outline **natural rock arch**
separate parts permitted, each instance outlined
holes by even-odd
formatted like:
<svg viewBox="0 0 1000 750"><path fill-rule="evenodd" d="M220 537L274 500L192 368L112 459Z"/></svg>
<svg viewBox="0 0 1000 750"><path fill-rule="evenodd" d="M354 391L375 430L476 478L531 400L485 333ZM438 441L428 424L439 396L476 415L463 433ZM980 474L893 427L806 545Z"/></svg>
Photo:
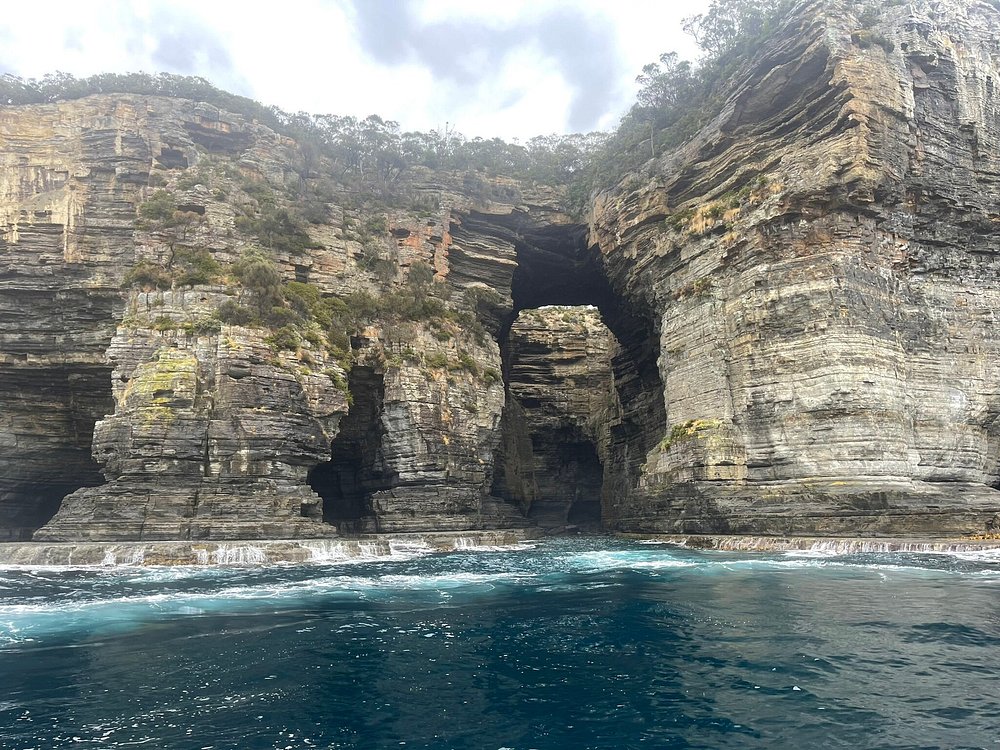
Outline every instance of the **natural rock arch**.
<svg viewBox="0 0 1000 750"><path fill-rule="evenodd" d="M587 225L534 218L529 212L517 211L502 215L474 214L476 225L486 225L513 243L517 264L511 278L511 311L497 329L508 396L492 493L516 504L544 526L555 527L582 521L586 526L617 527L617 507L637 485L644 457L662 436L664 419L663 388L658 369L659 345L657 320L641 301L630 299L612 287L601 255L589 242ZM532 430L524 422L547 425L543 463L554 473L539 485L527 475L531 463L524 454ZM569 503L559 490L548 511L540 492L566 483L572 466L576 467L575 483L586 486L588 495L599 485L599 505ZM548 396L572 402L573 377L581 379L575 405L553 422L552 408L547 417L533 418L546 410L545 386L532 387L531 370L544 370L552 388ZM586 420L586 392L603 376L609 380L598 399L603 405L590 415L590 429L580 430ZM556 363L569 347L571 361L582 351L588 361L562 368Z"/></svg>

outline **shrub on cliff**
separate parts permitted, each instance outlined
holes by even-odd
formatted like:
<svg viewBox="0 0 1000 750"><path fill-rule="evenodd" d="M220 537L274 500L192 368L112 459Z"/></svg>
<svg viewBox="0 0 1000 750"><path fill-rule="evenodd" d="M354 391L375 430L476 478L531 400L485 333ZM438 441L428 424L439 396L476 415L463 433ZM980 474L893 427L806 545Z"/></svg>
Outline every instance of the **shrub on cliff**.
<svg viewBox="0 0 1000 750"><path fill-rule="evenodd" d="M716 115L723 103L729 81L736 70L778 27L794 4L794 0L712 0L707 12L685 19L685 30L694 36L705 55L697 64L682 60L673 52L663 53L657 61L646 65L636 80L640 87L636 101L608 140L598 149L577 179L573 192L578 202L584 200L592 189L605 189L647 161L683 144Z"/></svg>
<svg viewBox="0 0 1000 750"><path fill-rule="evenodd" d="M209 284L218 281L222 272L222 267L207 249L178 248L174 250L170 265L175 283L181 286L189 286Z"/></svg>
<svg viewBox="0 0 1000 750"><path fill-rule="evenodd" d="M175 286L190 286L214 283L220 280L223 268L206 248L178 248L173 250L170 259L165 266L158 265L147 259L140 260L135 266L126 273L123 279L123 286L127 288L158 289L169 289Z"/></svg>
<svg viewBox="0 0 1000 750"><path fill-rule="evenodd" d="M138 210L140 218L149 222L166 223L172 220L177 209L177 204L174 195L168 191L160 189L155 191L147 201L139 205Z"/></svg>
<svg viewBox="0 0 1000 750"><path fill-rule="evenodd" d="M281 276L274 263L266 253L259 249L250 249L232 267L232 276L242 287L244 291L240 296L240 302L248 302L255 311L257 320L263 320L270 309L283 302L281 291Z"/></svg>
<svg viewBox="0 0 1000 750"><path fill-rule="evenodd" d="M271 205L265 205L257 216L245 216L237 218L236 225L243 232L256 236L264 247L292 254L299 254L311 247L313 243L305 228L307 222L293 211Z"/></svg>
<svg viewBox="0 0 1000 750"><path fill-rule="evenodd" d="M142 259L125 274L122 283L124 288L139 288L148 291L158 289L163 290L171 288L173 280L168 271L162 267L155 264L148 260Z"/></svg>
<svg viewBox="0 0 1000 750"><path fill-rule="evenodd" d="M249 326L254 324L255 318L253 311L234 300L228 300L219 306L216 313L219 320L223 323L231 325L244 326Z"/></svg>

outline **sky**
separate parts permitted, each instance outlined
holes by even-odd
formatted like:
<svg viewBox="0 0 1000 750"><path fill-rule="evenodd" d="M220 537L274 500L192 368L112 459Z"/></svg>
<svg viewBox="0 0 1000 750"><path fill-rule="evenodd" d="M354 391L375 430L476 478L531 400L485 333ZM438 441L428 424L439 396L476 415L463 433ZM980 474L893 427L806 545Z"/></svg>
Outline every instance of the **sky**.
<svg viewBox="0 0 1000 750"><path fill-rule="evenodd" d="M53 0L40 7L24 2L11 3L0 18L0 71L30 78L61 70L81 77L104 72L164 71L204 77L217 86L295 112L364 116L373 113L398 122L404 130L453 129L465 135L525 140L539 134L578 132L613 128L634 99L636 75L663 52L676 51L683 58L696 59L698 48L682 28L684 18L705 11L710 0L311 0L259 3L225 0Z"/></svg>

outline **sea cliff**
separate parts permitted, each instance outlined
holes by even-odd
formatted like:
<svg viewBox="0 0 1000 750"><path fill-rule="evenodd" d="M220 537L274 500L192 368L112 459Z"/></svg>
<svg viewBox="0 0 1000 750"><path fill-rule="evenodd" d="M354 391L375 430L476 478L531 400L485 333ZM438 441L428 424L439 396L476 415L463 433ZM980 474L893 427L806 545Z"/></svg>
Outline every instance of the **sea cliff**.
<svg viewBox="0 0 1000 750"><path fill-rule="evenodd" d="M844 536L877 535L957 536L997 532L1000 484L1000 244L1000 12L990 2L890 4L872 20L854 2L805 1L729 78L718 112L688 141L591 196L582 215L571 208L565 187L483 173L419 167L381 174L382 192L345 178L342 166L245 115L179 98L109 94L0 110L0 538L51 542L334 538L346 534L578 527L645 533Z"/></svg>

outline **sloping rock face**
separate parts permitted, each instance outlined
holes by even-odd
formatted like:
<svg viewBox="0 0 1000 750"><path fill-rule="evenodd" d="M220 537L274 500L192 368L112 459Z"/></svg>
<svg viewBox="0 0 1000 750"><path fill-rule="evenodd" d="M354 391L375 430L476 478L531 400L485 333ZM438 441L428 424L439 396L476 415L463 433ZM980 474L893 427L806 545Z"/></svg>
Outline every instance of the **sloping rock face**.
<svg viewBox="0 0 1000 750"><path fill-rule="evenodd" d="M508 439L497 471L500 480L493 490L526 509L528 517L544 529L559 530L569 527L600 528L603 505L614 500L605 493L605 465L611 447L611 424L620 422L621 410L614 384L612 358L618 345L595 308L558 306L524 311L518 316L509 333L507 377L510 400L507 405Z"/></svg>
<svg viewBox="0 0 1000 750"><path fill-rule="evenodd" d="M648 453L639 483L619 508L612 525L619 529L775 533L980 533L1000 508L997 416L1000 411L1000 340L995 329L1000 297L1000 15L995 5L974 0L961 3L904 3L881 9L878 22L860 16L864 6L840 2L808 3L748 67L718 118L687 146L648 166L645 176L599 198L593 212L592 239L601 249L614 284L624 295L646 297L659 317L660 361L666 416L662 440Z"/></svg>

